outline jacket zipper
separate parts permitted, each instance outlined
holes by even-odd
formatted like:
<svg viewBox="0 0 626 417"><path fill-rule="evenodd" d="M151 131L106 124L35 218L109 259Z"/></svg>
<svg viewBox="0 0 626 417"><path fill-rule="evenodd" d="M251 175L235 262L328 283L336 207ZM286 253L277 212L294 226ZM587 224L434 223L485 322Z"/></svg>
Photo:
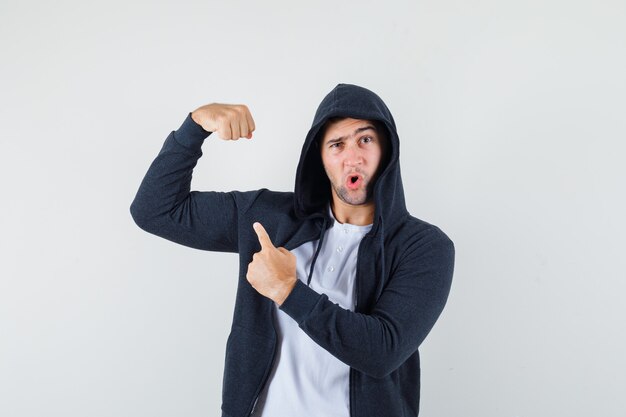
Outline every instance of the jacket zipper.
<svg viewBox="0 0 626 417"><path fill-rule="evenodd" d="M357 312L358 303L359 299L359 284L361 252L361 248L366 237L364 237L361 241L358 247L357 256L356 273L354 291L355 294L354 299L354 311ZM354 389L354 379L355 377L354 370L351 366L349 374L349 383L350 413L350 417L355 417L356 413L354 408L356 403Z"/></svg>
<svg viewBox="0 0 626 417"><path fill-rule="evenodd" d="M277 343L276 341L272 353L272 359L269 366L266 370L260 388L255 395L254 399L250 408L250 411L245 415L249 416L253 413L256 407L259 397L265 386L270 373L273 367L273 364L275 360L275 356ZM311 240L312 239L305 239L304 241L294 245L285 245L284 247L289 250L290 250L296 247ZM350 370L350 379L352 379L352 367ZM352 384L350 384L350 392L352 392ZM358 268L358 255L357 253L357 270ZM352 409L352 399L350 407ZM286 247L288 246L293 246L290 248ZM355 308L356 306L356 299L355 301ZM360 250L360 244L359 246L359 252ZM352 417L352 411L350 413ZM324 231L322 229L322 234ZM352 398L352 393L350 395ZM278 338L275 339L278 340Z"/></svg>

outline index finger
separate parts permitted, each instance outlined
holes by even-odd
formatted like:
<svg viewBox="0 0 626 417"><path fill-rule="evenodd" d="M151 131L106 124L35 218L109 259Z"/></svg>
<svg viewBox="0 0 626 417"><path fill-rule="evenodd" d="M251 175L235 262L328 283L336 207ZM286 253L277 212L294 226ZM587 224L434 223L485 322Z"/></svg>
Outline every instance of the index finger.
<svg viewBox="0 0 626 417"><path fill-rule="evenodd" d="M274 248L274 246L269 236L264 228L259 222L254 222L253 227L256 233L260 243L262 249L269 248Z"/></svg>

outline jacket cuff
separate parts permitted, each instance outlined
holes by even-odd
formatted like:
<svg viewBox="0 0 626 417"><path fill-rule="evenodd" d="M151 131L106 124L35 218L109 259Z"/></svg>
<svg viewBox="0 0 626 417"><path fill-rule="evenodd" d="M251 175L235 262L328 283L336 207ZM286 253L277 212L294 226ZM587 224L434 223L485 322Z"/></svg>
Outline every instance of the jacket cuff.
<svg viewBox="0 0 626 417"><path fill-rule="evenodd" d="M294 288L279 308L281 310L286 313L296 321L300 325L308 316L323 295L318 293L305 284L305 283L298 279Z"/></svg>
<svg viewBox="0 0 626 417"><path fill-rule="evenodd" d="M200 125L193 120L190 112L178 130L174 131L174 136L177 142L181 145L194 150L200 150L205 138L207 138L211 133L204 130L201 125Z"/></svg>

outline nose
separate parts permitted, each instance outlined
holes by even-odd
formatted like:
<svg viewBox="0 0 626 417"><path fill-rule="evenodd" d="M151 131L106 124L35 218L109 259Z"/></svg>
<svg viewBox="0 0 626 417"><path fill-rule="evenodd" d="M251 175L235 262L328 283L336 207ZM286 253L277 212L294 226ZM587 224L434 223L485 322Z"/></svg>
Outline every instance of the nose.
<svg viewBox="0 0 626 417"><path fill-rule="evenodd" d="M351 144L346 147L344 154L344 164L347 166L357 166L363 164L363 157L362 150L355 144Z"/></svg>

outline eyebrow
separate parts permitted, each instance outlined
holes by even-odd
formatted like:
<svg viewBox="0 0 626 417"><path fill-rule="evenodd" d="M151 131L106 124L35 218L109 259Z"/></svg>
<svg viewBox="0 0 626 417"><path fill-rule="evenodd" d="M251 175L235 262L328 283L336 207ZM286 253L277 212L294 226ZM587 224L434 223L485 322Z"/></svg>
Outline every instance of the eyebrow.
<svg viewBox="0 0 626 417"><path fill-rule="evenodd" d="M372 125L368 125L356 129L353 134L353 135L357 135L357 134L367 130L372 130L377 133L378 133L377 129ZM339 142L346 139L346 136L342 136L340 137L328 140L325 144L326 145L333 143Z"/></svg>

